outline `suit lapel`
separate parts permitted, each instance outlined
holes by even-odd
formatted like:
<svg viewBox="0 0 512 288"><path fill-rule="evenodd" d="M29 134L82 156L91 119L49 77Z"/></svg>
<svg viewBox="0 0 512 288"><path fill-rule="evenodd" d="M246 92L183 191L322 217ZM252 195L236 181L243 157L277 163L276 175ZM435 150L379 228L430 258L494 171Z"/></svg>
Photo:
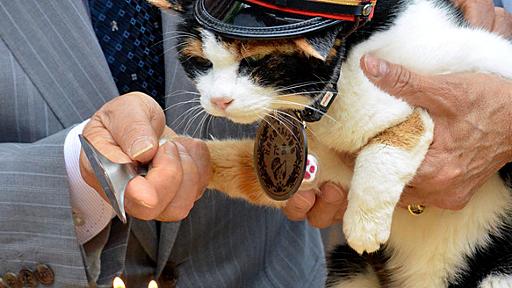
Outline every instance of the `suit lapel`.
<svg viewBox="0 0 512 288"><path fill-rule="evenodd" d="M172 11L167 11L162 13L162 22L164 37L165 64L166 84L166 95L171 95L173 91L188 90L192 90L194 89L191 83L185 75L178 60L177 62L176 52L174 48L175 44L173 40L175 37L176 25L180 19L178 15ZM174 223L161 223L156 275L159 276L168 261L180 227L180 222ZM166 97L166 104L168 107L176 103L174 97ZM171 115L167 115L168 125L174 117Z"/></svg>
<svg viewBox="0 0 512 288"><path fill-rule="evenodd" d="M27 0L23 1L0 1L0 39L4 41L38 89L49 106L62 124L67 127L91 116L102 104L118 95L117 89L111 75L107 64L93 30L86 10L81 0L53 1Z"/></svg>

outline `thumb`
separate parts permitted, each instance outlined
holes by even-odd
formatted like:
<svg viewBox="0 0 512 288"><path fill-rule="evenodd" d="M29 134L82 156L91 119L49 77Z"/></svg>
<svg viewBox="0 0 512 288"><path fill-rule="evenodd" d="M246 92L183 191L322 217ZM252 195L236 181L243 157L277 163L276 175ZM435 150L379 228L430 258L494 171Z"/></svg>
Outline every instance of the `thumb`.
<svg viewBox="0 0 512 288"><path fill-rule="evenodd" d="M105 155L117 155L122 162L127 162L126 158L143 162L149 162L157 152L158 148L158 140L162 134L165 126L165 117L163 111L155 101L150 97L141 93L133 92L116 98L103 106L91 119L91 120L84 130L84 134L98 150ZM117 162L115 158L110 160Z"/></svg>
<svg viewBox="0 0 512 288"><path fill-rule="evenodd" d="M396 97L403 99L411 105L427 108L430 98L428 92L432 91L432 81L426 76L420 75L409 70L400 65L393 64L386 61L367 54L361 58L360 65L364 73L372 83L385 92Z"/></svg>

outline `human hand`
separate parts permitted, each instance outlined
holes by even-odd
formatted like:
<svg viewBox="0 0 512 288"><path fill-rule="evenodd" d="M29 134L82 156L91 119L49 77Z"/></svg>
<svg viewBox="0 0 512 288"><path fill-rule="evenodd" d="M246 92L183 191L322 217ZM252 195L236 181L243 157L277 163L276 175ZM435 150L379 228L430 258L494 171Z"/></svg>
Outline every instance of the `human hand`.
<svg viewBox="0 0 512 288"><path fill-rule="evenodd" d="M129 163L135 161L142 163L152 162L152 166L146 177L137 176L128 183L125 194L125 206L127 213L137 218L145 220L178 221L184 219L192 208L195 201L201 196L207 185L211 175L210 166L210 156L205 143L199 140L183 137L173 137L173 141L159 147L158 142L161 137L177 136L172 130L165 126L165 116L158 103L144 93L134 92L116 98L107 103L96 112L84 129L83 134L91 143L98 150L110 160L117 163ZM81 174L85 181L99 193L104 199L108 201L87 159L82 151L80 157L80 168Z"/></svg>
<svg viewBox="0 0 512 288"><path fill-rule="evenodd" d="M415 177L402 194L401 205L418 204L448 209L462 209L470 199L476 189L508 162L512 161L512 89L512 82L495 75L474 73L462 73L430 76L420 75L406 69L365 54L361 61L361 67L370 81L389 94L401 98L413 106L422 107L428 111L435 124L433 143Z"/></svg>
<svg viewBox="0 0 512 288"><path fill-rule="evenodd" d="M286 205L283 209L284 214L292 221L300 221L307 218L309 223L313 226L319 228L325 228L336 223L341 223L347 206L347 193L341 188L331 183L326 183L320 187L320 191L310 190L301 190L296 193L287 201Z"/></svg>
<svg viewBox="0 0 512 288"><path fill-rule="evenodd" d="M456 6L462 10L467 21L475 27L479 27L503 36L506 38L512 38L512 15L500 7L495 7L492 0L453 0Z"/></svg>

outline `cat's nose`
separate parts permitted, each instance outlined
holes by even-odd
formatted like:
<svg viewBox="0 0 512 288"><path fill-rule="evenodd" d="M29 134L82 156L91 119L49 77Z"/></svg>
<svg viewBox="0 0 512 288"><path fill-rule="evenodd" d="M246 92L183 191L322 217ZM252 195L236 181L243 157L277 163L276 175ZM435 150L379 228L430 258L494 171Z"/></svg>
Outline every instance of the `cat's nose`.
<svg viewBox="0 0 512 288"><path fill-rule="evenodd" d="M227 97L214 97L210 100L213 105L222 110L226 110L229 105L234 101L234 99Z"/></svg>

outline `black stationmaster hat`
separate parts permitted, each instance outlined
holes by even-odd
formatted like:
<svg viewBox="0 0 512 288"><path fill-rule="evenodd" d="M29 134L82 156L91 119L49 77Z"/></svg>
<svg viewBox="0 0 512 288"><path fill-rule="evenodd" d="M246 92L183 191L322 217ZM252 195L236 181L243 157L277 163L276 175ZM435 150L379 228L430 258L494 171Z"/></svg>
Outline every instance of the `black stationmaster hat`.
<svg viewBox="0 0 512 288"><path fill-rule="evenodd" d="M251 38L260 39L292 38L300 36L326 28L334 25L357 22L372 18L376 0L254 0L196 0L194 7L194 15L201 25L228 37L243 39Z"/></svg>

